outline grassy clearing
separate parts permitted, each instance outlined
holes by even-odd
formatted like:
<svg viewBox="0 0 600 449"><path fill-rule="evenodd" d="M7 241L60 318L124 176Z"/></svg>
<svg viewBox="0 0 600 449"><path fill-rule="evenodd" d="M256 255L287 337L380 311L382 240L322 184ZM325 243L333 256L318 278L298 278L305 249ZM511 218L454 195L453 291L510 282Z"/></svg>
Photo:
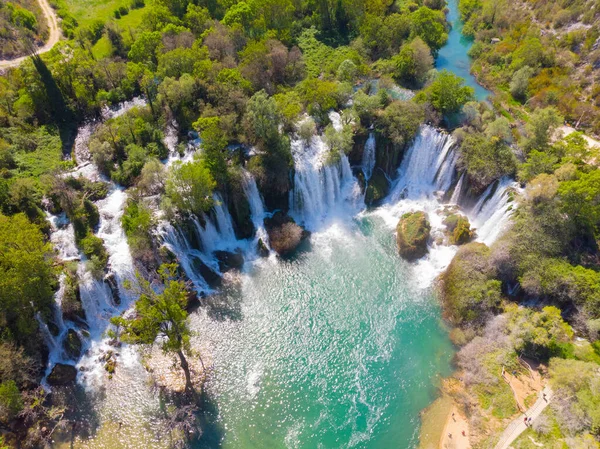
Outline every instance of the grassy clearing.
<svg viewBox="0 0 600 449"><path fill-rule="evenodd" d="M93 21L98 20L107 21L114 20L114 11L122 6L129 8L132 0L62 0L62 3L73 17L76 19L79 25L84 27L90 25ZM132 10L127 15L115 21L122 27L129 26L134 26L140 22L142 14L140 10Z"/></svg>
<svg viewBox="0 0 600 449"><path fill-rule="evenodd" d="M115 23L119 26L124 34L130 29L134 29L140 26L146 8L132 10L126 15L118 19L113 19ZM105 57L109 57L111 49L109 41L105 35L93 46L92 51L96 59L100 59Z"/></svg>

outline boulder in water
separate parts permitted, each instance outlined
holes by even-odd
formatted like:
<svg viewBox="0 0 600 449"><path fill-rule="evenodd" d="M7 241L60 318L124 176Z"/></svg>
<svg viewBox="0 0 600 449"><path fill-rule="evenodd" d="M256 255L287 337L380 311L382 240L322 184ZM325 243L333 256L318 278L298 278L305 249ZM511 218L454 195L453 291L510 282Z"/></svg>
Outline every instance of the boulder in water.
<svg viewBox="0 0 600 449"><path fill-rule="evenodd" d="M368 182L366 189L365 196L365 203L369 206L376 204L382 200L389 192L390 185L388 180L384 172L376 168Z"/></svg>
<svg viewBox="0 0 600 449"><path fill-rule="evenodd" d="M267 246L261 238L259 238L257 244L257 252L260 257L268 257L270 253L270 252Z"/></svg>
<svg viewBox="0 0 600 449"><path fill-rule="evenodd" d="M443 222L446 226L446 228L451 244L462 245L471 241L475 235L475 231L471 229L469 219L465 216L458 214L451 214Z"/></svg>
<svg viewBox="0 0 600 449"><path fill-rule="evenodd" d="M119 305L121 301L119 293L119 289L116 277L114 272L110 272L105 276L104 281L108 286L111 292L114 304Z"/></svg>
<svg viewBox="0 0 600 449"><path fill-rule="evenodd" d="M430 236L431 227L425 212L419 211L417 212L410 212L403 215L400 220L397 226L397 242L400 255L407 260L415 260L424 256L427 252L427 242Z"/></svg>
<svg viewBox="0 0 600 449"><path fill-rule="evenodd" d="M310 234L300 226L290 217L280 212L277 212L270 218L265 219L265 226L269 236L271 247L278 255L283 256L289 255L295 251L303 240L309 237Z"/></svg>
<svg viewBox="0 0 600 449"><path fill-rule="evenodd" d="M193 258L192 263L194 267L194 270L198 272L211 288L219 288L222 284L222 280L220 275L214 270L204 263L201 259L197 258Z"/></svg>
<svg viewBox="0 0 600 449"><path fill-rule="evenodd" d="M67 354L71 359L77 359L80 357L82 349L82 342L79 336L75 330L69 329L65 338L63 342L63 348Z"/></svg>
<svg viewBox="0 0 600 449"><path fill-rule="evenodd" d="M241 250L236 250L235 252L223 251L214 251L213 254L217 259L219 264L219 268L222 273L235 269L239 270L242 268L244 263L244 259Z"/></svg>
<svg viewBox="0 0 600 449"><path fill-rule="evenodd" d="M64 291L61 304L63 319L78 322L85 321L85 312L82 304L79 283L77 277L74 275L68 275L65 281Z"/></svg>
<svg viewBox="0 0 600 449"><path fill-rule="evenodd" d="M62 386L74 383L77 375L77 369L72 365L57 363L52 369L50 373L47 378L48 384L55 386Z"/></svg>

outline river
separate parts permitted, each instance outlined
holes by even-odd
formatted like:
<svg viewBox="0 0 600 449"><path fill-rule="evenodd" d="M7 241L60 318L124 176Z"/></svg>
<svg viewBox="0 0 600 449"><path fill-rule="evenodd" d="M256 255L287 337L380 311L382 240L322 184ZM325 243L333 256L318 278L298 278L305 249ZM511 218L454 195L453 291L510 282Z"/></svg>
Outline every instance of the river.
<svg viewBox="0 0 600 449"><path fill-rule="evenodd" d="M458 0L447 0L447 5L448 9L447 20L451 25L447 43L439 51L436 59L435 66L437 70L441 70L446 69L465 79L465 84L471 87L475 90L475 98L479 101L485 101L491 93L477 82L474 76L470 73L471 63L471 58L467 55L472 45L472 39L466 37L462 35L463 24L458 8Z"/></svg>
<svg viewBox="0 0 600 449"><path fill-rule="evenodd" d="M242 247L248 259L242 272L220 293L204 301L204 306L190 315L192 346L212 367L205 386L206 404L201 418L203 434L193 448L251 449L256 448L413 448L418 445L419 412L434 400L440 378L451 373L452 350L433 289L435 277L445 269L458 248L435 242L443 235L442 211L450 196L453 203L461 204L460 191L444 196L457 183L456 155L451 137L430 127L423 127L399 169L391 192L382 206L368 212L346 156L333 166L323 166L326 150L320 137L315 137L310 145L292 142L296 172L291 199L292 215L313 232L309 244L291 260L252 257L252 242L234 240L227 208L220 208L214 222L198 228L199 236L212 249ZM167 448L171 443L163 432L173 409L153 383L136 348L120 348L115 376L108 381L94 348L108 348L100 336L92 334L91 351L78 363L80 384L86 388L85 425L88 435L59 447L98 448ZM483 194L479 201L467 203L463 211L478 228L478 240L491 243L506 225L511 213L508 197L511 181L503 180ZM411 210L426 210L432 225L434 238L427 257L413 264L398 257L393 230L401 214ZM455 0L449 0L450 19L455 24L446 47L441 49L436 66L453 70L476 88L478 97L487 93L468 73L467 42L461 41ZM176 229L165 224L161 232L165 244L176 253L196 287L205 287L203 278L194 271L193 257L209 260L212 254L197 254ZM252 178L245 187L258 230L266 212ZM116 221L107 243L119 249L126 243ZM122 259L129 264L129 252L110 251L114 267ZM369 155L363 162L363 170L370 175L374 167ZM119 217L120 211L106 210L109 217Z"/></svg>

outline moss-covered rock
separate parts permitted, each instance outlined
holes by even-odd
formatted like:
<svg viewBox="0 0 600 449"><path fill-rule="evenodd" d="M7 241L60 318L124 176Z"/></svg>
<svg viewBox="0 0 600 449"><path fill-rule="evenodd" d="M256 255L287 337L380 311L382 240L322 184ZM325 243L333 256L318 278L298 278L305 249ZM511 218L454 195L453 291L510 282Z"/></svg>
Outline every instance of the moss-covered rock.
<svg viewBox="0 0 600 449"><path fill-rule="evenodd" d="M407 260L415 260L424 256L427 252L427 242L430 236L431 227L426 215L423 211L405 213L398 222L397 229L397 242L400 255Z"/></svg>
<svg viewBox="0 0 600 449"><path fill-rule="evenodd" d="M270 218L265 219L265 226L268 233L271 247L279 256L287 256L291 254L296 250L303 240L309 237L309 233L300 226L290 217L278 211Z"/></svg>
<svg viewBox="0 0 600 449"><path fill-rule="evenodd" d="M469 220L466 216L458 214L451 214L443 221L446 226L446 231L451 244L462 245L471 241L475 236L475 231L471 228Z"/></svg>
<svg viewBox="0 0 600 449"><path fill-rule="evenodd" d="M501 282L494 278L495 273L493 265L490 260L490 250L485 244L473 242L462 246L457 253L446 271L441 278L441 290L446 316L453 322L460 325L465 324L483 324L488 316L499 308L501 300Z"/></svg>
<svg viewBox="0 0 600 449"><path fill-rule="evenodd" d="M65 338L63 341L63 348L65 352L70 358L74 360L78 359L81 355L82 349L82 342L79 336L75 330L69 329Z"/></svg>
<svg viewBox="0 0 600 449"><path fill-rule="evenodd" d="M259 238L257 244L257 251L259 256L262 257L268 257L270 252L267 246L264 242L263 239Z"/></svg>
<svg viewBox="0 0 600 449"><path fill-rule="evenodd" d="M48 383L53 386L62 386L74 383L77 375L77 369L72 365L57 363L52 369L50 373L47 378Z"/></svg>
<svg viewBox="0 0 600 449"><path fill-rule="evenodd" d="M390 187L389 182L386 176L383 171L376 169L373 173L367 184L365 195L365 202L369 207L376 204L386 197L389 192Z"/></svg>
<svg viewBox="0 0 600 449"><path fill-rule="evenodd" d="M85 321L85 312L82 305L79 284L77 276L75 273L68 273L65 278L64 283L64 287L61 306L63 317L63 319L78 322Z"/></svg>

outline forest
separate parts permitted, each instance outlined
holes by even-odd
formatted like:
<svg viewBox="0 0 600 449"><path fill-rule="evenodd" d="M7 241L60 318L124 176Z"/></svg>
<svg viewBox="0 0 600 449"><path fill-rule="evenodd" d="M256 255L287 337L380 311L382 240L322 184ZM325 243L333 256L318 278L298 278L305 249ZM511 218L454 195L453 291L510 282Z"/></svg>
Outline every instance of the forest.
<svg viewBox="0 0 600 449"><path fill-rule="evenodd" d="M285 259L308 239L311 232L291 217L294 164L292 139L307 142L321 134L328 149L326 164L335 165L342 155L358 162L371 132L376 140L375 170L371 177L354 171L368 208L383 204L400 163L424 124L451 134L458 152L457 172L466 178L462 194L475 199L508 177L519 184L510 194L512 226L489 246L479 242L461 214L447 216L445 224L458 251L439 280L439 298L457 352L454 379L465 379L454 400L469 418L472 447L492 447L504 425L518 413L499 371L521 371L520 357L545 365L545 375L559 396L529 432L548 447L600 447L600 189L599 152L579 131L563 137L560 129L566 122L592 136L600 131L598 75L600 8L593 2L459 0L464 35L472 40L473 74L493 95L489 101L476 101L474 89L450 71L435 69L435 59L450 32L444 0L136 0L110 3L93 19L64 0L54 1L64 38L47 53L33 55L0 76L0 359L0 447L52 447L53 438L71 425L77 412L67 398L77 372L47 372L49 352L43 332L58 333L58 320L88 326L80 289L87 276L110 287L118 306L120 298L111 276L110 250L98 231L101 218L97 203L107 200L116 185L127 193L121 222L136 270L130 290L137 300L130 313L113 316L106 336L119 344L151 345L159 338L162 351L173 356L185 373L185 390L175 401L181 410L169 432L182 436L201 405L193 375L188 315L201 292L174 253L159 240L163 220L192 234L196 221L205 224L223 204L231 213L235 238L252 240L257 232L246 193L247 172L253 177L271 217L264 222L271 249ZM44 21L35 3L17 1L0 4L0 59L21 55L46 36ZM52 238L51 216L63 216L73 227L76 257L66 261ZM197 258L195 268L212 287L223 284L218 270ZM76 360L83 354L81 336L68 332L63 349ZM92 123L85 151L78 143L78 128ZM83 159L98 168L98 177L79 176ZM224 266L240 266L235 252L220 255ZM109 377L118 365L109 355L103 363ZM55 294L62 291L60 318L56 317ZM331 111L340 111L340 123L332 122ZM256 245L268 254L264 235ZM53 381L67 390L44 388ZM134 107L114 113L126 101ZM189 157L189 145L202 148Z"/></svg>

